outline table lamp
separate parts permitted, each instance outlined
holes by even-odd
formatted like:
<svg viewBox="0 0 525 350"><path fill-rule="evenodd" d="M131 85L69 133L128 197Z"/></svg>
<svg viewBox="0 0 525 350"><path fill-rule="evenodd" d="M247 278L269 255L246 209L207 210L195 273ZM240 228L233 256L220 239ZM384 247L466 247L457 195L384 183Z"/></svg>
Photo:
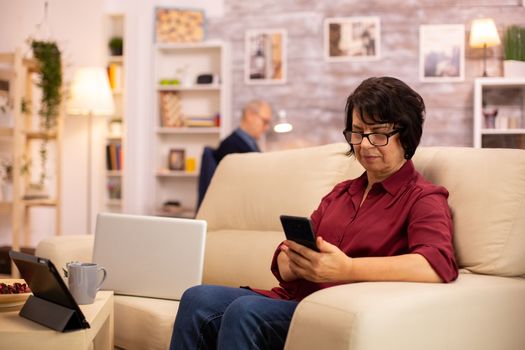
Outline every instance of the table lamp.
<svg viewBox="0 0 525 350"><path fill-rule="evenodd" d="M486 66L487 51L487 47L498 45L501 43L494 21L490 18L482 18L480 19L476 19L472 21L470 35L470 39L469 43L471 48L483 48L483 77L488 77Z"/></svg>
<svg viewBox="0 0 525 350"><path fill-rule="evenodd" d="M73 81L70 90L70 98L67 105L67 111L69 115L82 115L88 117L87 148L87 166L88 170L87 185L87 233L91 235L91 190L92 180L91 176L92 148L92 122L93 116L97 116L110 115L114 114L115 108L112 94L106 70L101 67L84 67L78 69L75 73Z"/></svg>
<svg viewBox="0 0 525 350"><path fill-rule="evenodd" d="M290 132L293 128L292 124L287 120L286 111L282 110L278 110L278 117L277 122L274 126L273 128L274 132L279 133L285 133Z"/></svg>

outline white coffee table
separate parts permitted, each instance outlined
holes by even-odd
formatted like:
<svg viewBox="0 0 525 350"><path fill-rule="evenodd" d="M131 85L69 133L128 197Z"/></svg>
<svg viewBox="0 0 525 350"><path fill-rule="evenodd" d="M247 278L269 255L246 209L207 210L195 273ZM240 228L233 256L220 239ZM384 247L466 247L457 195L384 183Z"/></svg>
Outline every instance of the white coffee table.
<svg viewBox="0 0 525 350"><path fill-rule="evenodd" d="M19 310L0 312L0 349L7 349L11 350L18 349L47 349L51 350L72 349L77 349L81 350L88 349L93 342L95 350L113 350L114 346L114 322L113 291L98 291L95 303L88 305L81 305L80 307L91 327L92 328L61 333L24 318L18 315Z"/></svg>

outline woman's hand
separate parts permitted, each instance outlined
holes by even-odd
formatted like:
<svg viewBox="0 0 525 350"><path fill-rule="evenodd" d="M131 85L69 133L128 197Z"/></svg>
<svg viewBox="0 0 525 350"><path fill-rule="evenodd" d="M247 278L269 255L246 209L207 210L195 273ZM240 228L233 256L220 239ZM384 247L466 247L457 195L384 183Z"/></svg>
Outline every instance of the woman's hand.
<svg viewBox="0 0 525 350"><path fill-rule="evenodd" d="M322 282L343 283L351 281L352 259L349 257L337 247L323 240L322 237L317 237L316 242L320 252L314 251L304 246L287 239L281 246L281 250L285 256L279 262L279 266L287 260L288 264L286 269L283 265L283 270L286 270L286 277L291 277L302 278L309 281L318 283ZM281 275L284 279L283 272L280 267ZM293 278L284 280L292 280Z"/></svg>

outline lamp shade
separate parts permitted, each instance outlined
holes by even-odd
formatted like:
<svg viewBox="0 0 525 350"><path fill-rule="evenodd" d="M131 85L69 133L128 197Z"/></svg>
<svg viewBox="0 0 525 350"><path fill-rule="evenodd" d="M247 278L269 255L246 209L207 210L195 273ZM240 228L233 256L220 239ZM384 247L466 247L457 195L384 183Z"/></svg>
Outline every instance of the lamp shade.
<svg viewBox="0 0 525 350"><path fill-rule="evenodd" d="M481 48L485 45L488 47L497 45L501 43L494 21L490 18L482 18L480 19L476 19L472 21L470 35L469 46L475 48Z"/></svg>
<svg viewBox="0 0 525 350"><path fill-rule="evenodd" d="M282 110L278 110L278 118L277 122L274 126L274 132L279 133L285 133L290 132L293 128L292 124L288 122L286 115L286 111Z"/></svg>
<svg viewBox="0 0 525 350"><path fill-rule="evenodd" d="M70 98L67 105L67 113L74 115L86 115L90 114L97 115L110 115L114 114L115 108L112 94L106 70L100 67L84 67L78 69L75 73L70 92Z"/></svg>

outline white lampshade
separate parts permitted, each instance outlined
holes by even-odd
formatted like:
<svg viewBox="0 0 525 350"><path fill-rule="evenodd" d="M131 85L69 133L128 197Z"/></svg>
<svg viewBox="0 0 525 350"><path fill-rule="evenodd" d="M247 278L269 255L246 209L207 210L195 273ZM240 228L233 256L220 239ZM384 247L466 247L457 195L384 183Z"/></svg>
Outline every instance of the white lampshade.
<svg viewBox="0 0 525 350"><path fill-rule="evenodd" d="M70 91L70 98L67 105L67 113L73 115L110 115L114 114L115 108L112 94L106 70L100 67L84 67L78 69L75 74Z"/></svg>
<svg viewBox="0 0 525 350"><path fill-rule="evenodd" d="M488 47L497 45L501 42L493 19L489 18L482 18L480 19L476 19L472 21L470 35L470 42L469 40L470 47L477 48L481 48L485 45Z"/></svg>
<svg viewBox="0 0 525 350"><path fill-rule="evenodd" d="M287 121L286 113L287 112L283 110L279 110L278 113L278 118L277 122L274 126L274 132L279 133L283 133L290 132L293 128L292 124Z"/></svg>

